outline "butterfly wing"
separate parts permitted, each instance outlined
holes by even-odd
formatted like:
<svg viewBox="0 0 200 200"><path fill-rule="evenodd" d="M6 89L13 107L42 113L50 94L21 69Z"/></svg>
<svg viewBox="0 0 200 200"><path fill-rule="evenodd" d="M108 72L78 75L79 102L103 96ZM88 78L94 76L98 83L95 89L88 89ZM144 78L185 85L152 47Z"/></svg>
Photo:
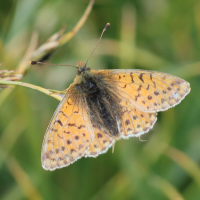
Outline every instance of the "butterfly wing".
<svg viewBox="0 0 200 200"><path fill-rule="evenodd" d="M141 70L134 69L132 70L107 70L107 72L117 89L116 91L120 97L124 99L138 109L145 112L154 112L163 111L168 109L180 103L183 98L190 92L190 87L189 83L182 79L168 74L153 71Z"/></svg>
<svg viewBox="0 0 200 200"><path fill-rule="evenodd" d="M95 157L107 151L117 139L121 138L138 137L143 134L148 132L154 125L157 119L157 112L169 109L177 104L189 93L190 89L189 83L177 77L168 74L151 71L141 70L100 70L95 74L103 74L105 78L106 84L108 86L112 85L111 90L115 92L120 100L120 104L122 111L121 121L117 122L121 125L119 126L120 138L115 138L111 137L102 130L98 128L94 128L94 141L90 145L88 149L85 153L85 157Z"/></svg>
<svg viewBox="0 0 200 200"><path fill-rule="evenodd" d="M150 113L141 111L134 107L128 102L126 100L122 99L120 103L120 104L122 107L122 113L120 125L120 134L121 138L126 139L127 139L130 137L138 137L146 133L151 129L152 129L157 119L157 113Z"/></svg>
<svg viewBox="0 0 200 200"><path fill-rule="evenodd" d="M120 136L118 139L123 138L123 139L127 139L130 137L138 137L146 133L151 129L152 129L157 119L156 115L158 114L156 113L146 113L139 110L135 108L129 103L123 99L122 98L120 104L122 108L122 112L121 121L117 122L121 125L119 125L120 132L119 130ZM106 153L109 148L114 144L116 140L108 134L108 132L103 130L102 128L93 127L94 133L94 139L85 153L85 157L96 157L101 154Z"/></svg>
<svg viewBox="0 0 200 200"><path fill-rule="evenodd" d="M107 131L103 130L103 128L98 127L93 127L94 135L94 139L92 143L90 145L88 149L85 153L85 157L96 157L100 154L106 153L107 151L112 145L115 141L112 137L110 137Z"/></svg>
<svg viewBox="0 0 200 200"><path fill-rule="evenodd" d="M93 140L93 134L91 124L88 113L85 103L84 98L73 93L68 90L68 92L60 103L55 112L53 116L45 134L42 147L41 160L43 168L47 170L53 170L67 166L83 156L85 152L88 148L90 144Z"/></svg>

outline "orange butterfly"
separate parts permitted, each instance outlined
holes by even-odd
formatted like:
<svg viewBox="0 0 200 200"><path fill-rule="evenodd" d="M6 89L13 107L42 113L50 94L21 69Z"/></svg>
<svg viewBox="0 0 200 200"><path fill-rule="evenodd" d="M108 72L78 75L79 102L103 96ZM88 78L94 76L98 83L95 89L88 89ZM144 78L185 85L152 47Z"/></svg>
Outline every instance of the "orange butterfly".
<svg viewBox="0 0 200 200"><path fill-rule="evenodd" d="M71 164L82 157L96 157L100 154L105 153L110 147L114 145L116 141L122 138L127 139L130 137L138 137L147 132L153 127L156 121L157 112L166 110L180 103L183 98L190 92L190 87L189 83L182 79L168 74L152 71L134 69L124 70L91 70L82 61L77 63L77 74L73 84L68 88L64 97L58 106L53 116L45 134L42 148L41 159L43 168L47 170L53 170L67 166ZM102 33L108 28L109 24L107 24Z"/></svg>

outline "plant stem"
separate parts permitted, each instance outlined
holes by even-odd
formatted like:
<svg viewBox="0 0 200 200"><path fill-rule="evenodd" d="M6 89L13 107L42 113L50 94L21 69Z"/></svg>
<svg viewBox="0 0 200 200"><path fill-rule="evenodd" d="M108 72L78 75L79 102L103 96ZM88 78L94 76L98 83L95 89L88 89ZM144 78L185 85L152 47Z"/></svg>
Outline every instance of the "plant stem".
<svg viewBox="0 0 200 200"><path fill-rule="evenodd" d="M46 94L53 97L58 100L61 101L63 97L62 96L62 95L52 93L52 91L56 91L54 90L46 89L38 86L23 82L15 81L10 81L0 80L0 85L17 85L29 88L36 90L37 90Z"/></svg>

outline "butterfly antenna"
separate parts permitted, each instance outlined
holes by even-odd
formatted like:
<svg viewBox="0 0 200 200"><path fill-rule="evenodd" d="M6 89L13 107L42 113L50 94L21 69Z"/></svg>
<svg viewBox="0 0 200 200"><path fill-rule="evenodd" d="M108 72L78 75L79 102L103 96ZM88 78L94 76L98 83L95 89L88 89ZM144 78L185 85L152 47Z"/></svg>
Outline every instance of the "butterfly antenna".
<svg viewBox="0 0 200 200"><path fill-rule="evenodd" d="M51 64L42 62L34 61L30 61L29 64L34 65L38 64L41 65L47 65L60 66L69 66L77 68L80 68L77 66L71 65L67 65L63 64L65 65L61 64Z"/></svg>
<svg viewBox="0 0 200 200"><path fill-rule="evenodd" d="M89 59L97 47L99 43L100 42L103 35L105 31L109 28L110 24L111 23L107 23L104 28L101 34L100 38L95 47L89 56L85 64L85 68L86 67Z"/></svg>

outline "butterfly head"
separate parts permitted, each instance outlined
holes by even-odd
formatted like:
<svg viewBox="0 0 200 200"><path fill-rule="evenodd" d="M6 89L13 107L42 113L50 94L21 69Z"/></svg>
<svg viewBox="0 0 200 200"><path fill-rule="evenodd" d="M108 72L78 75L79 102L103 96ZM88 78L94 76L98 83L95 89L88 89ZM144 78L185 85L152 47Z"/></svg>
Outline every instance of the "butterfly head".
<svg viewBox="0 0 200 200"><path fill-rule="evenodd" d="M78 61L77 64L78 70L77 71L77 75L83 75L86 71L90 71L90 68L85 66L87 65L82 61Z"/></svg>

